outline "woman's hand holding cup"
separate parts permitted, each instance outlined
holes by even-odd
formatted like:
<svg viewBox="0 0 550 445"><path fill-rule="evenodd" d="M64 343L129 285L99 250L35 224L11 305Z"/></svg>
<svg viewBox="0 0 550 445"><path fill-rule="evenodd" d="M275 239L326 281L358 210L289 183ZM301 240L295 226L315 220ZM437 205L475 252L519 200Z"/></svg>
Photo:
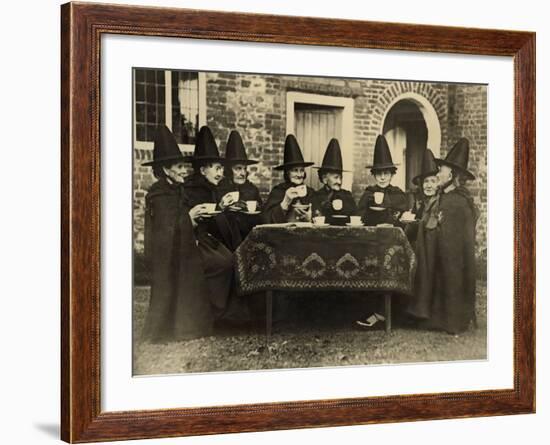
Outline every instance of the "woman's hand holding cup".
<svg viewBox="0 0 550 445"><path fill-rule="evenodd" d="M221 199L219 205L220 209L224 210L225 208L230 206L234 204L234 203L238 201L238 193L237 195L237 199L235 199L235 192L229 192L224 195Z"/></svg>
<svg viewBox="0 0 550 445"><path fill-rule="evenodd" d="M189 210L189 216L191 220L193 225L196 226L198 222L202 217L206 212L207 214L206 206L203 204L198 204Z"/></svg>
<svg viewBox="0 0 550 445"><path fill-rule="evenodd" d="M299 197L299 189L296 187L289 187L286 191L282 202L281 203L281 207L286 211L289 207L293 200Z"/></svg>

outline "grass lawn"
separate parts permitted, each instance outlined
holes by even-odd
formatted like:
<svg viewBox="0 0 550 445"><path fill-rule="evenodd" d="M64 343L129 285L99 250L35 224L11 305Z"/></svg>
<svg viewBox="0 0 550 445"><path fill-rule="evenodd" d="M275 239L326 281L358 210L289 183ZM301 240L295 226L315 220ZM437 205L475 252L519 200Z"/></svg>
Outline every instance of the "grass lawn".
<svg viewBox="0 0 550 445"><path fill-rule="evenodd" d="M391 334L386 334L382 328L370 331L360 330L355 327L354 320L370 313L371 308L367 309L363 299L346 295L336 298L332 295L310 296L294 296L287 301L286 312L293 315L275 326L270 341L266 341L265 332L261 325L255 329L218 328L213 336L181 342L162 344L152 344L142 340L140 335L148 305L149 287L136 287L134 291L134 375L144 375L173 373L272 369L424 362L459 360L477 360L486 358L486 282L477 281L477 308L478 327L456 336L441 332L414 329L395 322Z"/></svg>

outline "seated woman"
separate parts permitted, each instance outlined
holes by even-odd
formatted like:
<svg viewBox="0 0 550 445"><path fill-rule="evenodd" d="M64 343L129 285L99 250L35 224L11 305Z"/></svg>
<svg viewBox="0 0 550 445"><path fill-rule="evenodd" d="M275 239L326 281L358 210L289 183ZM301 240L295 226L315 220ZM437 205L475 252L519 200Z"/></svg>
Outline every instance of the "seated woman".
<svg viewBox="0 0 550 445"><path fill-rule="evenodd" d="M217 255L214 263L208 256L209 251L197 237L193 227L200 210L196 207L191 208L184 200L183 179L186 172L185 160L180 151L174 136L166 126L160 126L157 131L154 139L153 160L144 164L152 167L157 181L150 188L146 196L145 227L144 235L145 247L145 254L151 277L151 295L143 334L145 338L153 342L178 341L209 335L212 331L213 319L212 308L209 298L212 293L213 282L211 269L215 266L219 276L229 280L232 272L231 256ZM229 292L226 288L220 292Z"/></svg>
<svg viewBox="0 0 550 445"><path fill-rule="evenodd" d="M216 318L235 321L244 321L248 319L248 310L243 300L235 295L233 287L233 268L234 258L231 252L241 243L241 236L235 221L229 219L223 211L236 202L230 192L220 197L218 186L223 176L223 159L219 154L218 148L210 129L203 125L198 134L194 152L191 158L194 173L185 179L184 186L184 203L189 208L205 269L205 274L208 279L210 291L210 300L214 307Z"/></svg>
<svg viewBox="0 0 550 445"><path fill-rule="evenodd" d="M228 210L227 216L235 221L239 229L242 239L244 239L252 229L256 225L260 223L260 219L258 214L262 205L262 200L258 188L248 180L248 176L247 165L258 164L258 161L248 159L244 145L240 135L237 131L233 130L230 134L226 147L224 166L224 177L220 182L218 190L221 197L231 192L238 192L238 201L230 206Z"/></svg>
<svg viewBox="0 0 550 445"><path fill-rule="evenodd" d="M349 222L349 217L357 214L357 208L351 192L342 188L343 163L342 159L341 150L337 139L334 138L330 140L323 158L321 167L313 167L319 169L318 174L322 187L315 193L313 201L313 211L315 216L324 216L328 222L336 222L337 218L342 218L345 222Z"/></svg>
<svg viewBox="0 0 550 445"><path fill-rule="evenodd" d="M191 159L194 173L185 179L184 186L186 201L190 208L201 204L203 211L197 221L197 234L208 234L224 244L232 252L241 242L241 236L236 223L230 220L221 212L236 203L231 193L225 193L222 197L218 186L223 178L223 159L219 154L218 148L210 129L204 125L200 130L198 135L194 153Z"/></svg>
<svg viewBox="0 0 550 445"><path fill-rule="evenodd" d="M284 170L284 182L277 185L273 188L265 204L262 215L262 221L265 223L279 223L311 220L311 205L315 191L304 184L306 177L305 167L313 165L313 162L305 162L300 148L294 135L289 134L285 140L284 155L284 163L274 168L277 170Z"/></svg>
<svg viewBox="0 0 550 445"><path fill-rule="evenodd" d="M398 220L402 212L406 211L408 206L406 194L398 187L391 184L392 179L397 170L397 166L393 162L388 144L384 136L380 134L376 140L374 151L374 156L373 163L370 167L371 172L377 184L366 188L358 204L359 212L362 217L364 224L370 226L375 226L379 224L384 224L399 225Z"/></svg>

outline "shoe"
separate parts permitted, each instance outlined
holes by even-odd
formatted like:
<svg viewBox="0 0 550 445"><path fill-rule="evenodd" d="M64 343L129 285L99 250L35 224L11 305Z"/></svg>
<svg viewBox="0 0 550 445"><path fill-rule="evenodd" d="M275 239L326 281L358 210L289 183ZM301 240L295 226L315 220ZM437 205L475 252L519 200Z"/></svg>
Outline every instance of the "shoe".
<svg viewBox="0 0 550 445"><path fill-rule="evenodd" d="M385 321L385 317L377 313L374 313L365 320L356 320L356 324L363 327L371 327L375 325L379 322L381 322Z"/></svg>

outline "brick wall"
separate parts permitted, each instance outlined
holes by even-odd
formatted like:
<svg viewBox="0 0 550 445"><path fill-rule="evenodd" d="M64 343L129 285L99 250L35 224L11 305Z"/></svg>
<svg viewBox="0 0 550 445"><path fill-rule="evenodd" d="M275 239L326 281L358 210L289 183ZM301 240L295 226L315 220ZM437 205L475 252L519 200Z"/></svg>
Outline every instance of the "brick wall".
<svg viewBox="0 0 550 445"><path fill-rule="evenodd" d="M286 92L292 91L354 98L354 142L353 151L354 167L353 194L357 200L364 189L372 180L369 170L364 167L372 161L375 138L382 130L384 117L395 102L404 95L411 97L420 96L429 102L435 111L441 128L441 153L445 154L448 146L462 136L470 138L472 151L470 160L474 172L479 178L472 186L476 201L482 210L479 240L480 249L484 249L486 244L485 224L486 220L486 149L486 88L481 86L455 85L402 81L365 80L224 73L206 73L207 121L223 154L229 133L233 128L239 131L247 148L249 157L261 161L256 165L250 166L250 180L259 187L262 194L265 198L273 186L282 181L282 173L272 169L281 163L286 132ZM149 150L134 150L134 244L137 251L143 251L143 214L145 193L154 180L150 168L139 165L152 157Z"/></svg>
<svg viewBox="0 0 550 445"><path fill-rule="evenodd" d="M480 215L477 225L477 237L476 242L478 255L486 255L487 236L486 232L487 216L487 105L487 86L465 85L449 85L448 118L449 148L461 137L467 137L470 143L469 169L476 177L476 181L469 181L466 185L473 195L476 204L480 210Z"/></svg>

